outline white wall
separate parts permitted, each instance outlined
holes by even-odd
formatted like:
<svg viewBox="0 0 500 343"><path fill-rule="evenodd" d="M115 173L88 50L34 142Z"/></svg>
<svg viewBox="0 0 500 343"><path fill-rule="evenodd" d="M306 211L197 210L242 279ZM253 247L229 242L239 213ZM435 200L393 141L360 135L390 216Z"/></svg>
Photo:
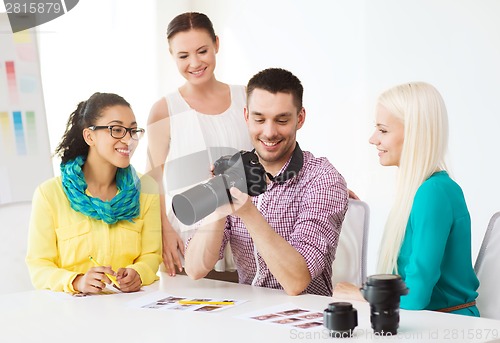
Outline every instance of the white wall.
<svg viewBox="0 0 500 343"><path fill-rule="evenodd" d="M80 0L75 8L64 15L37 28L39 37L41 70L51 146L53 152L64 132L67 119L79 102L88 98L95 92L110 92L119 94L130 102L139 123L145 126L151 104L159 97L158 59L160 47L156 39L156 2L151 0L142 2L139 10L136 0ZM146 144L140 144L136 155L143 156L146 150ZM55 174L59 175L59 161L54 159Z"/></svg>
<svg viewBox="0 0 500 343"><path fill-rule="evenodd" d="M473 258L477 255L486 226L493 213L500 210L500 183L497 176L500 162L497 158L500 145L498 130L500 126L500 107L498 103L500 92L500 23L497 18L500 13L500 2L492 0L471 1L467 0L384 1L367 1L366 32L367 51L365 56L369 99L383 88L410 80L423 80L434 84L441 92L447 105L450 125L450 164L453 175L463 189L472 218L473 234ZM384 183L367 187L366 199L376 213L382 213L388 208L387 201L376 196L384 189ZM388 179L379 177L385 168L376 168L377 180L388 184ZM383 218L374 218L373 224L379 226Z"/></svg>
<svg viewBox="0 0 500 343"><path fill-rule="evenodd" d="M179 86L182 82L169 55L165 35L167 23L176 15L187 10L201 11L209 15L221 40L216 76L225 82L244 84L255 73L264 68L273 66L287 68L302 80L305 88L304 102L308 120L297 136L301 146L319 156L327 156L347 180L349 187L370 205L372 211L369 252L369 273L374 271L376 251L384 223L392 201L395 169L379 167L375 149L366 142L373 129L373 106L377 95L386 88L402 82L420 80L432 83L440 90L448 106L450 126L450 162L454 176L464 190L473 222L473 254L475 258L490 216L499 209L500 183L497 178L500 118L500 65L500 0L486 0L197 0L142 1L122 0L85 0L63 17L41 26L42 69L51 141L53 148L63 132L65 120L78 101L98 90L116 92L130 101L140 122L145 124L149 107L161 95ZM133 161L140 171L143 167L145 141Z"/></svg>

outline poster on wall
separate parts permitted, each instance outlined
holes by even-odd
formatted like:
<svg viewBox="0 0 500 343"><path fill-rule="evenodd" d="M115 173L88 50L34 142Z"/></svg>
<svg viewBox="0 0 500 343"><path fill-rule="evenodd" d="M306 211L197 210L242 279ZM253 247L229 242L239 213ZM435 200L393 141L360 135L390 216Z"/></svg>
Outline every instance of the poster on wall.
<svg viewBox="0 0 500 343"><path fill-rule="evenodd" d="M53 175L49 142L41 79L36 33L36 29L29 29L13 33L6 13L0 13L0 204L27 200L31 200L35 189L39 184Z"/></svg>

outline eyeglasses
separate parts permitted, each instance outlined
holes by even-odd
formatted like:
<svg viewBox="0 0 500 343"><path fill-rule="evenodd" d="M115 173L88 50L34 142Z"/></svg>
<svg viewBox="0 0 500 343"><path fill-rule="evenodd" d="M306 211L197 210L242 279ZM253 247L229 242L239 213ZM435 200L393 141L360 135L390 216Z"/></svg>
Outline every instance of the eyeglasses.
<svg viewBox="0 0 500 343"><path fill-rule="evenodd" d="M95 126L90 126L89 129L94 131L100 129L109 129L110 134L113 138L118 139L120 139L126 136L127 132L129 132L132 139L137 140L138 140L144 136L145 130L141 128L127 128L123 126L119 125L101 126L97 126L93 125Z"/></svg>

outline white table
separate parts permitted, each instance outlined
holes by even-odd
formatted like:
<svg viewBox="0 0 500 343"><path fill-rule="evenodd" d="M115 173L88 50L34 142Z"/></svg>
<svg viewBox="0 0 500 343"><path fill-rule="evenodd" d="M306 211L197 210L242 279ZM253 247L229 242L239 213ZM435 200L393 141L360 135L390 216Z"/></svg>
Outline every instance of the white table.
<svg viewBox="0 0 500 343"><path fill-rule="evenodd" d="M281 291L206 279L194 281L185 276L168 277L162 275L161 280L137 293L93 296L78 298L64 294L45 291L31 291L0 295L0 342L95 342L132 343L165 342L171 343L184 342L249 342L255 343L280 342L328 342L332 340L325 329L318 331L301 331L278 325L243 319L237 316L284 303L292 303L299 307L322 311L333 301L330 297L307 295L292 297ZM359 324L355 331L355 337L341 340L346 341L378 342L382 341L405 342L482 342L500 338L500 321L425 311L401 311L398 337L382 338L373 333L369 319L369 307L367 303L350 301L357 310ZM158 290L174 295L249 300L243 304L215 313L164 311L131 307L130 302Z"/></svg>

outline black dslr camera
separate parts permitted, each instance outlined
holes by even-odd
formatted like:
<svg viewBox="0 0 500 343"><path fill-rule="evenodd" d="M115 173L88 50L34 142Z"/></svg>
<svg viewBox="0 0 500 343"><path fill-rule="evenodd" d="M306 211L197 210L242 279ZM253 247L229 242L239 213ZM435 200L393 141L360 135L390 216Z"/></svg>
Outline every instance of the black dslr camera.
<svg viewBox="0 0 500 343"><path fill-rule="evenodd" d="M214 177L205 183L196 186L182 193L175 195L172 200L172 204L173 210L177 218L185 225L190 225L202 219L211 213L217 208L227 203L231 202L231 196L229 190L233 186L246 193L251 196L255 196L264 193L267 187L266 178L266 172L255 153L247 151L241 151L231 156L223 156L214 162Z"/></svg>

